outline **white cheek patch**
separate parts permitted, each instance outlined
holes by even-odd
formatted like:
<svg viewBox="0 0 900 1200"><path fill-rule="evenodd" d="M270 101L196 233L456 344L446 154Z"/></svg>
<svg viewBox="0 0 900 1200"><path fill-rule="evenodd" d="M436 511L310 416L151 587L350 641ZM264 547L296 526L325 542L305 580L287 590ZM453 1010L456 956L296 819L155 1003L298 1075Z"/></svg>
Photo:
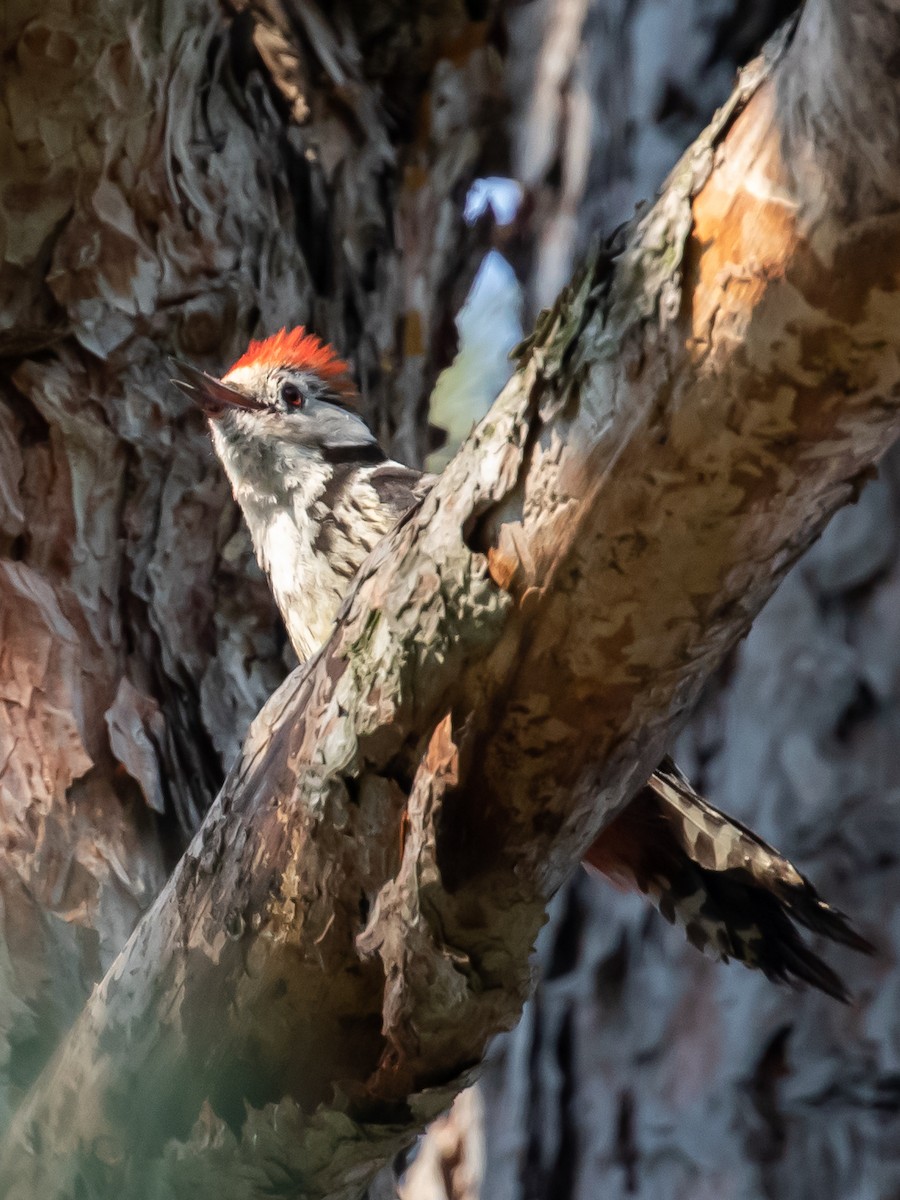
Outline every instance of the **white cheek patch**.
<svg viewBox="0 0 900 1200"><path fill-rule="evenodd" d="M222 377L222 382L240 388L246 388L252 391L257 391L264 378L258 367L244 366L231 371L226 375Z"/></svg>

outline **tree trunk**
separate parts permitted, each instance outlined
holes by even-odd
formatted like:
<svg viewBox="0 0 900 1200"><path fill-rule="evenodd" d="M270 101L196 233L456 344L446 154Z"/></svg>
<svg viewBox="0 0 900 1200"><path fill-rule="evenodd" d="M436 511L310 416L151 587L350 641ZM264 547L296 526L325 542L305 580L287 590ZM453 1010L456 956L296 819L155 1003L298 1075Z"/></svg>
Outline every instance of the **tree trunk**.
<svg viewBox="0 0 900 1200"><path fill-rule="evenodd" d="M858 917L882 951L873 962L844 962L858 1003L850 1013L812 995L795 996L735 967L725 970L704 960L634 898L619 896L579 872L556 904L540 942L541 983L516 1032L497 1041L479 1085L482 1119L471 1136L483 1200L748 1197L894 1196L900 1188L893 1133L897 1102L892 963L899 958L893 913L898 892L896 797L900 783L894 750L900 713L894 628L900 605L900 466L895 451L855 506L844 509L786 580L712 683L677 746L677 758L712 799L790 854L838 906ZM599 223L615 224L656 187L707 108L725 97L732 60L784 6L736 2L719 6L713 22L706 4L657 5L594 0L579 15L581 38L574 58L556 67L561 84L557 100L533 103L525 70L513 95L527 123L516 144L547 145L546 158L520 156L516 170L536 195L526 202L523 244L536 246L525 271L532 307L548 300L536 282L542 262L560 273ZM424 1180L414 1163L403 1195L410 1200L453 1200L458 1194L450 1169L440 1190L432 1146L423 1153ZM552 45L530 36L530 28L561 19L549 5L523 7L512 32L512 72L523 53ZM457 1127L451 1119L441 1133L449 1164L467 1159L472 1119L469 1111ZM571 231L561 263L551 234L561 226ZM571 146L585 113L591 137Z"/></svg>
<svg viewBox="0 0 900 1200"><path fill-rule="evenodd" d="M422 409L428 382L450 351L449 328L471 240L452 217L492 126L490 29L452 11L434 36L397 41L426 47L414 88L376 37L383 11L327 23L309 6L242 10L229 28L203 7L129 21L124 5L99 28L36 11L6 30L18 66L5 77L10 144L29 148L4 159L4 354L21 365L0 422L4 666L3 814L8 852L0 869L6 926L2 978L5 1108L9 1112L163 880L181 841L170 814L189 827L206 804L240 728L282 673L282 648L265 591L199 430L164 390L163 346L221 365L252 331L305 317L353 355L378 424L410 458L424 447ZM537 1195L736 1193L830 1194L874 1164L893 1070L887 1002L878 1025L881 1075L846 1026L825 1046L818 1007L789 1039L771 1036L791 1014L766 985L699 963L636 905L614 920L604 892L584 881L549 929L549 976L503 1075L490 1076L488 1196ZM788 654L779 620L757 632L736 660L738 697L707 700L691 742L705 761L718 800L745 814L747 776L760 781L761 829L800 857L840 897L835 867L852 860L856 882L841 902L857 914L890 905L883 852L850 830L841 804L870 782L878 828L893 833L882 745L892 742L893 669L872 631L872 612L893 612L885 521L893 510L883 487L865 498L786 592L798 650ZM808 686L844 663L825 708L791 700L792 727L771 701L768 670L786 673L815 646ZM172 1177L187 1194L235 1188L233 1146L222 1120L206 1109L202 1119L227 1181L196 1177L177 1146ZM496 1089L512 1080L513 1114L528 1090L534 1108L508 1136L526 1165L518 1182L503 1149ZM717 1013L719 1073L685 1084L684 1061L709 1067L708 1029L685 1019L697 995ZM440 99L430 136L408 116L423 92ZM744 747L750 722L755 760L728 757L727 731L738 727ZM76 109L89 133L58 152ZM827 802L828 831L811 818L820 796ZM856 588L882 571L886 578L866 598ZM598 986L603 1008L596 1012L583 1000ZM825 605L827 628L814 629L813 611ZM816 1094L824 1060L833 1086ZM694 1131L715 1129L715 1150ZM211 63L212 83L195 86Z"/></svg>
<svg viewBox="0 0 900 1200"><path fill-rule="evenodd" d="M287 670L285 638L202 423L168 383L168 352L222 369L255 333L306 320L351 358L374 424L405 458L414 460L426 450L425 404L436 373L453 355L453 317L480 254L459 205L499 119L500 60L490 13L473 21L461 1L427 13L395 5L236 4L226 15L214 3L18 3L3 14L0 349L6 361L0 416L0 616L2 627L0 734L0 898L4 915L0 959L0 1112L5 1122L157 893L217 790L250 720Z"/></svg>
<svg viewBox="0 0 900 1200"><path fill-rule="evenodd" d="M900 270L896 122L900 101L892 66L898 38L875 3L856 2L853 18L824 1L811 7L771 76L759 65L673 177L657 207L632 229L615 264L602 253L537 328L508 391L423 506L375 555L326 650L271 698L197 839L21 1110L3 1150L7 1196L194 1194L240 1180L241 1194L356 1195L370 1173L459 1087L490 1035L513 1020L529 983L528 952L545 904L599 828L639 786L705 680L790 564L900 427L896 284ZM852 297L832 286L848 261L857 267ZM860 114L880 114L862 142L847 133ZM824 61L832 84L826 99L817 87Z"/></svg>

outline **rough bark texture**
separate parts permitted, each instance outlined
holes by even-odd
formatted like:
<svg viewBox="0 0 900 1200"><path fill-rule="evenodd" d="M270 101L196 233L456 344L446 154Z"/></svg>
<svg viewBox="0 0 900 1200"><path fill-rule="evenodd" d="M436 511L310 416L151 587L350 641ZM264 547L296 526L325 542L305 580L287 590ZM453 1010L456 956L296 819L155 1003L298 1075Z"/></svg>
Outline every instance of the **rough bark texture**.
<svg viewBox="0 0 900 1200"><path fill-rule="evenodd" d="M900 769L895 751L900 717L896 625L900 605L898 460L895 451L855 505L843 510L783 584L710 687L677 747L678 759L717 802L790 853L838 905L855 914L881 947L877 960L842 962L859 1000L854 1012L774 988L748 972L721 969L701 958L636 899L621 897L579 873L557 903L540 943L542 982L517 1031L497 1043L481 1082L483 1122L474 1143L485 1164L482 1200L706 1199L767 1196L785 1200L896 1196L900 1181L896 1158L897 1064L896 1004L897 920ZM597 162L574 162L571 174L602 181L577 201L574 238L589 238L598 207L614 223L654 187L693 129L697 104L727 85L729 51L756 36L767 6L740 2L719 5L715 22L706 3L671 6L591 0L577 59L561 67L563 93L552 113L586 111L566 90L585 86ZM453 1181L420 1194L413 1170L408 1200L454 1198ZM682 93L678 111L647 121L676 89ZM585 65L603 60L615 67L584 85ZM463 1123L450 1162L464 1156L469 1123ZM605 139L614 137L619 151L607 156ZM536 260L553 249L539 243ZM603 29L602 47L590 42Z"/></svg>
<svg viewBox="0 0 900 1200"><path fill-rule="evenodd" d="M737 967L723 968L700 957L636 898L619 897L580 874L555 910L541 941L542 984L516 1031L496 1047L481 1081L485 1172L480 1196L494 1200L639 1197L643 1200L743 1198L893 1197L900 1183L895 1138L898 1105L896 1021L898 782L895 748L898 732L897 612L900 577L896 558L900 487L895 450L876 483L867 485L858 504L842 511L813 550L793 569L705 699L678 745L680 758L722 806L785 847L837 904L854 914L880 951L873 961L836 957L858 1000L847 1010L812 993L788 993Z"/></svg>
<svg viewBox="0 0 900 1200"><path fill-rule="evenodd" d="M452 316L477 257L460 202L495 127L500 64L488 9L473 21L462 3L437 6L272 4L223 10L211 2L20 3L4 6L0 89L0 346L4 364L0 410L0 902L0 1119L4 1123L155 895L218 788L250 719L285 674L284 637L201 422L168 383L167 351L220 368L255 333L306 320L351 357L376 425L407 459L424 451L427 391L452 352Z"/></svg>
<svg viewBox="0 0 900 1200"><path fill-rule="evenodd" d="M461 1083L492 1033L513 1021L529 984L528 954L546 903L594 833L643 779L704 682L794 559L900 427L897 285L900 278L900 178L893 178L900 93L891 69L898 35L878 5L857 0L851 20L824 1L812 7L772 77L750 72L733 102L677 170L658 205L633 229L615 265L601 254L538 329L509 388L423 506L378 552L326 650L271 698L203 829L17 1117L2 1156L6 1195L190 1194L201 1176L205 1187L348 1197ZM879 114L863 144L846 133L861 113ZM824 45L834 66L827 98L818 89ZM853 293L833 285L856 265ZM852 160L854 188L838 188Z"/></svg>

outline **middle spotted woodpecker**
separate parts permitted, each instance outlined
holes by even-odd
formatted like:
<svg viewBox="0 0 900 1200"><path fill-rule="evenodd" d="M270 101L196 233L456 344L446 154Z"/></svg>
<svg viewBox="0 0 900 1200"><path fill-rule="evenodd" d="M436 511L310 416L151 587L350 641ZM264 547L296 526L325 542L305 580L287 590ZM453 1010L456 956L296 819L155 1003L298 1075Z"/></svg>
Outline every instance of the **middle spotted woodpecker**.
<svg viewBox="0 0 900 1200"><path fill-rule="evenodd" d="M328 345L301 327L253 343L220 379L180 362L177 384L207 415L214 445L247 523L258 560L266 574L295 652L304 661L325 641L354 574L373 547L427 492L435 480L387 458L360 414L359 397L347 364ZM872 948L789 861L746 828L709 805L667 757L624 811L604 830L585 856L585 862L619 883L647 894L669 921L680 924L693 944L722 960L735 959L780 981L809 983L840 999L848 999L842 980L802 939L797 926L868 953Z"/></svg>

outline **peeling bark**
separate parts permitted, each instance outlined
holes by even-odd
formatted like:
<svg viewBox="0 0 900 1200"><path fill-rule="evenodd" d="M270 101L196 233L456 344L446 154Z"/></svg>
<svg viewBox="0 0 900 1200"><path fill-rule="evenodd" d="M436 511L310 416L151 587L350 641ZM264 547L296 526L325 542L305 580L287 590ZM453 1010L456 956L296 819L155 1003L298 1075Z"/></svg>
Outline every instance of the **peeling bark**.
<svg viewBox="0 0 900 1200"><path fill-rule="evenodd" d="M0 832L5 850L0 870L0 1122L13 1110L154 898L219 787L250 719L286 674L285 638L202 424L168 384L170 352L220 368L256 334L306 320L351 358L371 416L385 440L411 461L427 450L425 411L433 379L450 358L456 296L477 264L479 232L465 227L459 205L500 116L493 100L501 68L491 7L474 22L462 3L434 6L278 4L223 7L205 2L44 3L6 5L0 35L0 349L5 369L0 389ZM369 51L382 21L397 39L376 59ZM439 214L426 225L418 204Z"/></svg>
<svg viewBox="0 0 900 1200"><path fill-rule="evenodd" d="M539 325L508 388L421 508L374 553L324 650L267 703L204 826L19 1114L3 1148L1 1178L9 1197L72 1193L171 1196L237 1179L243 1191L349 1197L469 1078L489 1036L514 1022L530 984L529 954L547 903L587 844L644 780L706 680L794 560L900 430L899 304L900 204L888 202L888 165L896 155L895 45L876 0L855 0L852 24L832 38L843 17L824 0L808 8L795 41L746 73L734 98L675 171L655 208L633 226L617 254L599 254ZM887 118L864 156L844 131L862 95ZM827 99L818 90L822 37L812 49L807 27L821 21L836 55ZM848 159L855 165L853 198L822 184ZM853 288L843 285L846 262L854 262Z"/></svg>

